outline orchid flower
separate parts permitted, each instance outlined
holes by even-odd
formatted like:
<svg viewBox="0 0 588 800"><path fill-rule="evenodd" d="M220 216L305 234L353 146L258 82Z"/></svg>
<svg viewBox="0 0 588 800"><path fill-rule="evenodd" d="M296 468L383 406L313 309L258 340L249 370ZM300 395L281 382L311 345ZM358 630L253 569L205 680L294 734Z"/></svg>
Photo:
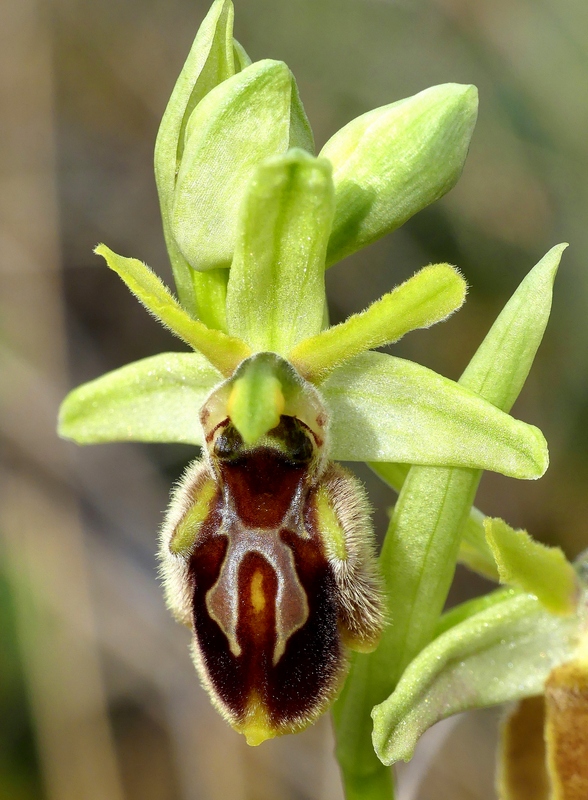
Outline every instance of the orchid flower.
<svg viewBox="0 0 588 800"><path fill-rule="evenodd" d="M364 780L359 797L382 796L381 764L371 747L369 711L384 700L411 661L443 638L432 640L457 557L496 575L496 563L471 504L482 469L534 480L548 468L547 446L540 430L508 414L525 378L549 315L552 285L563 247L554 248L533 271L458 383L417 364L376 350L415 330L444 320L463 304L467 286L458 271L448 264L429 264L361 312L329 327L324 269L396 228L456 184L464 162L478 111L475 87L445 84L364 114L337 132L315 158L312 133L292 74L281 61L252 62L232 35L233 9L230 0L215 0L199 31L163 118L156 143L155 168L165 236L179 298L142 261L117 255L104 245L95 248L150 313L194 351L162 353L116 370L73 390L62 404L59 433L81 444L115 441L180 442L202 446L202 458L191 464L175 490L161 531L160 560L167 603L176 617L192 629L194 665L219 712L253 744L307 727L342 693L335 708L340 757L349 798ZM377 560L365 489L338 461L368 461L383 478L402 491L381 558ZM410 751L389 744L401 712L377 711L377 752L386 762ZM348 681L350 652L358 652Z"/></svg>

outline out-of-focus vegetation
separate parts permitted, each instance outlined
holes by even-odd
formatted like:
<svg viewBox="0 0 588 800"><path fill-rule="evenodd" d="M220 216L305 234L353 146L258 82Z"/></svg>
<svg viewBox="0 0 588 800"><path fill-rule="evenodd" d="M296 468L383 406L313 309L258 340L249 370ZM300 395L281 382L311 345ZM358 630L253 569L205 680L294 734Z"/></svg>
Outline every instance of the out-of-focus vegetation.
<svg viewBox="0 0 588 800"><path fill-rule="evenodd" d="M8 800L31 800L40 796L40 778L37 767L37 759L34 746L31 720L28 714L24 681L21 665L15 627L15 610L13 601L5 575L0 574L0 629L2 633L2 659L0 663L0 707L2 711L0 719L0 798Z"/></svg>
<svg viewBox="0 0 588 800"><path fill-rule="evenodd" d="M168 618L160 596L153 553L169 486L194 453L189 447L108 445L81 451L57 440L53 431L57 404L67 388L132 360L181 345L152 321L91 250L103 239L118 252L143 259L170 281L152 170L152 150L161 114L194 34L209 5L201 0L4 0L0 30L0 161L2 217L0 224L0 358L4 449L0 526L2 651L0 673L0 799L190 800L341 797L327 719L305 734L248 750L208 706L188 657L188 635ZM588 136L588 4L577 0L236 0L236 35L253 58L283 58L295 72L319 148L336 129L363 112L446 80L476 84L480 91L480 118L462 180L450 194L390 236L328 271L333 321L359 309L428 262L449 261L461 268L471 287L466 307L444 325L412 334L394 350L456 379L509 295L545 251L558 241L570 241L557 281L553 316L535 366L514 413L542 427L550 444L552 466L542 482L526 484L486 475L476 505L574 556L588 544ZM481 780L463 749L444 747L447 797L492 797L491 779ZM380 530L393 497L365 470ZM452 598L474 594L481 585L460 571ZM421 797L434 784L436 799L444 796L433 765L426 776ZM462 741L487 736L478 725Z"/></svg>

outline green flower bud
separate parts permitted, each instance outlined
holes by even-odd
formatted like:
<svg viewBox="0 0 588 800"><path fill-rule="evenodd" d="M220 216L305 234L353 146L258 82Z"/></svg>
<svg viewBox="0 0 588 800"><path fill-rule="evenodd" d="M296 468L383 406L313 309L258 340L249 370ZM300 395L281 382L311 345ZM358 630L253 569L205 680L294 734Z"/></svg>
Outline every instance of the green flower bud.
<svg viewBox="0 0 588 800"><path fill-rule="evenodd" d="M181 303L193 315L198 304L194 294L194 287L193 272L181 253L174 239L171 228L171 218L175 185L179 164L184 150L186 125L193 110L210 90L251 63L242 47L234 40L232 35L234 11L230 0L215 0L198 31L187 59L179 76L161 122L155 147L154 162L156 180L160 203L165 239Z"/></svg>
<svg viewBox="0 0 588 800"><path fill-rule="evenodd" d="M327 142L320 155L331 160L336 194L336 212L328 250L327 263L332 264L400 226L414 214L439 198L452 188L461 174L477 115L477 91L475 87L456 84L444 84L426 90L416 95L364 114L341 129Z"/></svg>
<svg viewBox="0 0 588 800"><path fill-rule="evenodd" d="M265 158L283 153L296 146L312 150L312 136L299 99L293 76L284 63L265 59L253 64L210 91L192 112L186 128L185 145L176 182L172 220L172 233L184 257L194 269L202 271L231 266L241 201L256 165Z"/></svg>
<svg viewBox="0 0 588 800"><path fill-rule="evenodd" d="M210 91L237 73L251 65L251 61L243 48L233 37L233 6L230 0L215 0L201 26L171 96L159 129L155 150L155 172L166 242L181 305L193 316L201 320L210 327L226 331L225 304L227 274L224 269L211 269L205 265L206 273L195 271L178 245L173 228L174 201L177 178L186 143L188 123L194 110ZM288 113L292 133L289 141L313 151L312 133L302 107L294 81L291 76L291 99ZM203 269L202 264L197 257L196 269ZM223 262L222 267L229 265Z"/></svg>

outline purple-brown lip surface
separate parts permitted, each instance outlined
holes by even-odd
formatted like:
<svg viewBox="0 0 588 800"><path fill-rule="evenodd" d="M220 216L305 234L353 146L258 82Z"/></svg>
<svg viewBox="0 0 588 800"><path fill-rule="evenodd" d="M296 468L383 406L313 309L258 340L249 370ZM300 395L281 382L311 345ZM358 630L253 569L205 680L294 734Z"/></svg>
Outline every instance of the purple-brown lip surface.
<svg viewBox="0 0 588 800"><path fill-rule="evenodd" d="M201 532L189 563L193 584L194 629L201 661L217 695L235 722L245 719L252 697L264 707L269 723L276 731L306 719L323 700L342 669L343 654L337 627L336 586L319 538L310 523L311 488L307 482L308 464L293 461L279 451L264 446L219 464L222 489Z"/></svg>
<svg viewBox="0 0 588 800"><path fill-rule="evenodd" d="M367 499L360 483L344 467L325 461L324 438L295 416L282 415L279 424L253 445L246 445L228 416L214 425L207 447L209 458L192 464L177 488L162 533L162 563L168 603L176 617L193 628L195 665L214 703L231 725L253 745L277 735L299 731L315 720L328 706L341 687L348 665L347 648L367 652L376 646L384 621L381 581L378 572Z"/></svg>

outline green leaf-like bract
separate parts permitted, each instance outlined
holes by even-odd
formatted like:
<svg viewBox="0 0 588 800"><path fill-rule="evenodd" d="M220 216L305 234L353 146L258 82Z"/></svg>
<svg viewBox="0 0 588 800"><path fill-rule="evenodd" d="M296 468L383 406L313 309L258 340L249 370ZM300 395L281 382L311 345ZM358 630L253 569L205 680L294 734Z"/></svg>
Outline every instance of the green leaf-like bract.
<svg viewBox="0 0 588 800"><path fill-rule="evenodd" d="M336 196L336 213L327 256L328 264L332 264L400 226L414 214L443 195L455 184L461 173L477 116L477 91L475 87L456 84L445 84L430 88L416 95L364 114L341 129L326 144L320 154L333 162Z"/></svg>
<svg viewBox="0 0 588 800"><path fill-rule="evenodd" d="M276 352L285 356L302 339L313 336L321 330L325 300L324 277L326 248L334 211L333 188L330 163L324 159L316 159L301 150L291 150L286 155L267 160L256 169L243 201L241 218L227 292L227 319L229 332L247 342L254 350Z"/></svg>
<svg viewBox="0 0 588 800"><path fill-rule="evenodd" d="M200 409L212 388L222 380L221 374L200 354L164 353L120 368L73 390L62 403L59 420L59 434L80 444L89 444L118 441L173 442L202 444L202 432L199 420Z"/></svg>
<svg viewBox="0 0 588 800"><path fill-rule="evenodd" d="M383 565L391 583L391 590L396 598L396 627L387 632L398 670L397 677L415 654L430 640L437 616L441 612L452 577L463 529L469 513L481 475L480 471L416 468L412 469L404 485L395 509L383 554ZM559 247L550 251L522 282L499 316L460 379L459 384L477 393L498 408L508 411L521 390L543 335L550 313L553 283L563 248ZM399 605L405 604L406 616L400 614ZM407 541L411 541L411 552L405 550ZM422 503L423 495L429 499L426 505ZM430 575L435 575L435 581L425 579Z"/></svg>
<svg viewBox="0 0 588 800"><path fill-rule="evenodd" d="M371 656L358 656L334 712L338 733L338 757L344 773L374 777L383 769L374 753L370 738L371 721L369 715L371 706L382 702L393 690L405 667L431 640L453 576L463 532L481 475L481 471L418 466L411 469L395 507L380 559L394 624L386 628L377 651ZM462 376L460 383L503 410L508 411L521 389L542 338L549 317L554 279L564 246L558 246L550 251L522 282L499 316Z"/></svg>
<svg viewBox="0 0 588 800"><path fill-rule="evenodd" d="M495 559L487 543L484 527L485 515L473 505L463 528L458 557L458 561L470 569L491 580L498 582L499 577ZM399 494L411 468L409 464L386 462L372 462L368 465L380 478Z"/></svg>
<svg viewBox="0 0 588 800"><path fill-rule="evenodd" d="M550 670L571 655L577 643L580 625L578 616L562 618L549 614L533 595L519 594L505 597L499 591L495 604L471 616L439 636L414 659L404 673L392 695L373 710L374 728L374 745L381 760L387 764L410 759L419 736L434 723L451 715L463 711L515 700L541 693Z"/></svg>
<svg viewBox="0 0 588 800"><path fill-rule="evenodd" d="M397 461L415 464L458 465L492 470L518 478L537 478L543 474L548 464L546 442L537 428L514 419L467 389L415 363L379 353L364 353L339 368L321 388L331 416L331 454L334 459L368 461Z"/></svg>

